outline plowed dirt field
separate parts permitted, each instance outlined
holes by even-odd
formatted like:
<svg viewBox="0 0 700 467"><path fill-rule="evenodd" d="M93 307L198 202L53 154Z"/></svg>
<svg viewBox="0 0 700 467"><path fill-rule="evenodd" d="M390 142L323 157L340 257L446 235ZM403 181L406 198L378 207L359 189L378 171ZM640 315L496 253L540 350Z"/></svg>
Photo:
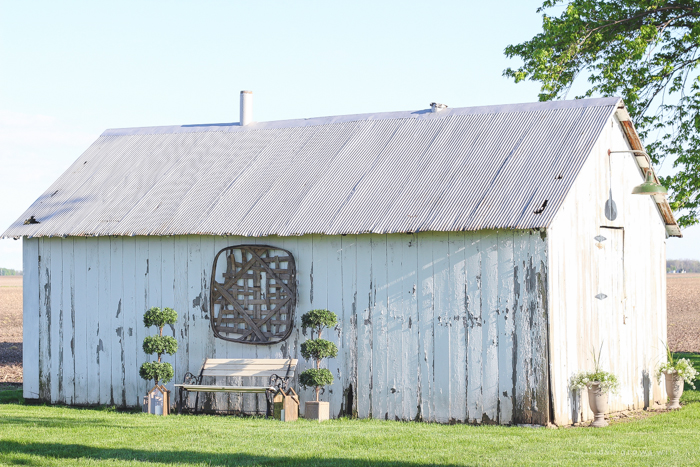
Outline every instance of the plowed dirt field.
<svg viewBox="0 0 700 467"><path fill-rule="evenodd" d="M668 341L670 349L677 352L700 352L700 274L668 274L667 279L668 334Z"/></svg>
<svg viewBox="0 0 700 467"><path fill-rule="evenodd" d="M22 276L0 276L0 383L7 382L22 382Z"/></svg>

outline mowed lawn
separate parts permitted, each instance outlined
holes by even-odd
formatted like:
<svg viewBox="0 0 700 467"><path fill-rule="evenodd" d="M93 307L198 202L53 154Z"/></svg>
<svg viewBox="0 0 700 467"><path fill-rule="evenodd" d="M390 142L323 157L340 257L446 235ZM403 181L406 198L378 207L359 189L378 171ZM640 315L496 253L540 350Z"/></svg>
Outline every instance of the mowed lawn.
<svg viewBox="0 0 700 467"><path fill-rule="evenodd" d="M484 465L488 466L543 465L658 465L663 466L700 465L700 391L686 390L683 400L687 403L681 411L660 413L646 418L614 424L604 429L580 428L561 428L557 429L391 422L372 420L334 420L320 424L303 420L291 423L256 418L191 415L159 417L113 410L21 405L15 401L21 397L21 391L0 391L0 465L116 465L251 466L266 465L353 466ZM696 362L700 364L700 356L693 355Z"/></svg>

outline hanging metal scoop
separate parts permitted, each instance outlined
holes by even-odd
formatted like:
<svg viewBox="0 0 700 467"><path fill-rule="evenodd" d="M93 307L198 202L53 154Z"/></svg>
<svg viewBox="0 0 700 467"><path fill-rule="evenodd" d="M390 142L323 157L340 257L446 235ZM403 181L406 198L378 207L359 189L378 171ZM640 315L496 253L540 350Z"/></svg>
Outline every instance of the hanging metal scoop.
<svg viewBox="0 0 700 467"><path fill-rule="evenodd" d="M612 191L610 188L609 193L609 198L605 204L605 215L608 220L613 221L617 218L617 210L616 205L612 197Z"/></svg>

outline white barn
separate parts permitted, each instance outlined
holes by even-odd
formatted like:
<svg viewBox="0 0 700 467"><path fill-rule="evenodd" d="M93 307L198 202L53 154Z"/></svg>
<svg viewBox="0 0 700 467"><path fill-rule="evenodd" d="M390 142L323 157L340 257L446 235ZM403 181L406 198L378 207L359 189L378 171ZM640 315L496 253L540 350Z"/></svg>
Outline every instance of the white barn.
<svg viewBox="0 0 700 467"><path fill-rule="evenodd" d="M566 424L592 418L585 397L582 404L567 387L571 374L592 368L591 349L603 344L603 365L621 377L621 392L611 398L611 410L643 407L664 398L663 388L649 375L665 356L660 343L666 339L665 239L681 234L664 197L630 195L651 168L643 153L607 153L611 151L643 149L620 98L607 98L500 106L357 115L245 124L192 125L107 130L2 236L24 239L24 397L53 403L137 406L148 385L138 376L138 366L149 358L140 350L143 337L155 331L143 329L142 313L152 305L176 308L181 318L171 331L181 345L172 361L178 383L186 372L196 372L206 357L300 358L300 315L311 308L327 308L337 313L341 324L331 335L341 352L327 363L337 379L323 397L330 402L332 415L444 422ZM230 341L225 322L243 337L243 315L222 316L221 277L246 258L214 261L218 251L237 245L268 245L287 258L277 263L295 289L286 317L281 314L256 333L255 343ZM260 395L205 395L205 410L263 412L265 405ZM276 293L258 285L243 306L264 311ZM615 216L604 208L611 197L615 204Z"/></svg>

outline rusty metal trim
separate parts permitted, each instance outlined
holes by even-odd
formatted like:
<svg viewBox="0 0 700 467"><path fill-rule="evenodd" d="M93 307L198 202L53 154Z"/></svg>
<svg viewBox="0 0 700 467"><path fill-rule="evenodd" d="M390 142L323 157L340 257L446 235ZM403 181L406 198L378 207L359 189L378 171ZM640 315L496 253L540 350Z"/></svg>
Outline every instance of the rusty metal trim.
<svg viewBox="0 0 700 467"><path fill-rule="evenodd" d="M624 105L621 100L616 114L621 124L624 133L632 149L640 151L645 151L644 147L635 129L631 120L628 120L629 116ZM666 226L666 231L669 236L681 238L682 234L667 200L660 201L655 199L658 210ZM635 155L635 159L644 176L650 171L653 175L655 181L658 183L658 179L652 167L646 165L646 157Z"/></svg>

